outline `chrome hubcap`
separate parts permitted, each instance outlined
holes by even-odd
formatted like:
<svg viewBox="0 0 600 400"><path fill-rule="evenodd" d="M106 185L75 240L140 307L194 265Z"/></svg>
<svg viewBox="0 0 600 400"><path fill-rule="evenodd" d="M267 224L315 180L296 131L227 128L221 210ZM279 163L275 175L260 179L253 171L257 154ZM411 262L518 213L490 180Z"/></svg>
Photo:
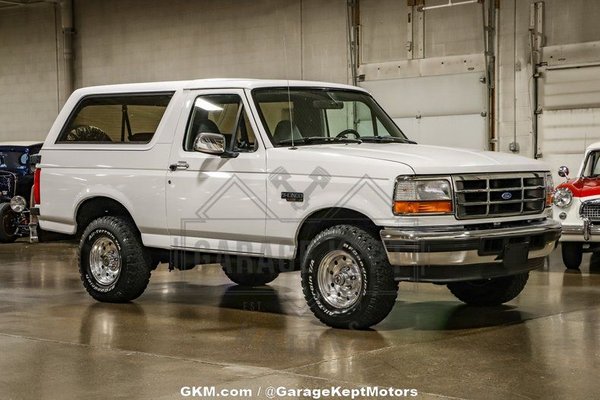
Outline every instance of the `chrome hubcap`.
<svg viewBox="0 0 600 400"><path fill-rule="evenodd" d="M93 243L89 257L90 271L95 280L101 285L106 286L113 284L119 277L121 270L121 255L114 241L106 237L100 237Z"/></svg>
<svg viewBox="0 0 600 400"><path fill-rule="evenodd" d="M359 301L362 295L363 279L360 268L354 258L348 252L341 250L335 250L330 252L324 257L319 266L318 273L318 282L319 290L326 303L335 308L339 309L343 309L351 307Z"/></svg>

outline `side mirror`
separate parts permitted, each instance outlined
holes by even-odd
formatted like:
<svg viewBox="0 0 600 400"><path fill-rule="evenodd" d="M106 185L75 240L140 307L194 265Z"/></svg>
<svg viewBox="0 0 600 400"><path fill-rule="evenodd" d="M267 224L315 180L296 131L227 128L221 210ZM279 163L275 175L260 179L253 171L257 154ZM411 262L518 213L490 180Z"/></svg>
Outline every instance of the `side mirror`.
<svg viewBox="0 0 600 400"><path fill-rule="evenodd" d="M221 155L225 153L226 142L225 138L222 134L212 133L208 133L202 132L195 139L193 147L194 151L210 154L217 155Z"/></svg>
<svg viewBox="0 0 600 400"><path fill-rule="evenodd" d="M559 176L564 178L568 178L569 172L569 171L568 167L564 166L560 166L558 170L558 174Z"/></svg>

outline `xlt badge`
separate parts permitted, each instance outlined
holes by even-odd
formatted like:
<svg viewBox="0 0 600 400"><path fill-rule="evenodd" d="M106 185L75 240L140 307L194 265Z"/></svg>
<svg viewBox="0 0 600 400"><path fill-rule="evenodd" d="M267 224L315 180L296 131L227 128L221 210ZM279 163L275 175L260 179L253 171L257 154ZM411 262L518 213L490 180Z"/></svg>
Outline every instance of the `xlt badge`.
<svg viewBox="0 0 600 400"><path fill-rule="evenodd" d="M304 194L300 192L282 192L281 194L281 198L284 199L289 202L303 202L304 200Z"/></svg>

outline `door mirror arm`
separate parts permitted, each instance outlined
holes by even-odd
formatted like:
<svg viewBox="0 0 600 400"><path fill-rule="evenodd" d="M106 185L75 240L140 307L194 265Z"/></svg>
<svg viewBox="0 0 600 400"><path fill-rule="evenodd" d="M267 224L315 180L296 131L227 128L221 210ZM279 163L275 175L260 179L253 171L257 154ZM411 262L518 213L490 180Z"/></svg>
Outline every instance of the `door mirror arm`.
<svg viewBox="0 0 600 400"><path fill-rule="evenodd" d="M238 152L233 151L229 150L225 150L221 155L221 158L229 159L230 158L236 158L238 157L240 153Z"/></svg>

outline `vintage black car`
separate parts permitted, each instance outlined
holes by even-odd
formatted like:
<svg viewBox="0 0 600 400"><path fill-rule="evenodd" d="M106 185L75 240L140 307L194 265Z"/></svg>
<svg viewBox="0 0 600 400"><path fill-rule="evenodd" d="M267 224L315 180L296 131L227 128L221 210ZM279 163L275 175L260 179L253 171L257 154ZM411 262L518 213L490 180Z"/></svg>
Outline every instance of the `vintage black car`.
<svg viewBox="0 0 600 400"><path fill-rule="evenodd" d="M34 167L30 162L31 156L38 153L42 147L42 143L36 142L0 142L0 243L14 242L18 237L29 236L29 229L30 215L29 211L31 194L34 178Z"/></svg>

